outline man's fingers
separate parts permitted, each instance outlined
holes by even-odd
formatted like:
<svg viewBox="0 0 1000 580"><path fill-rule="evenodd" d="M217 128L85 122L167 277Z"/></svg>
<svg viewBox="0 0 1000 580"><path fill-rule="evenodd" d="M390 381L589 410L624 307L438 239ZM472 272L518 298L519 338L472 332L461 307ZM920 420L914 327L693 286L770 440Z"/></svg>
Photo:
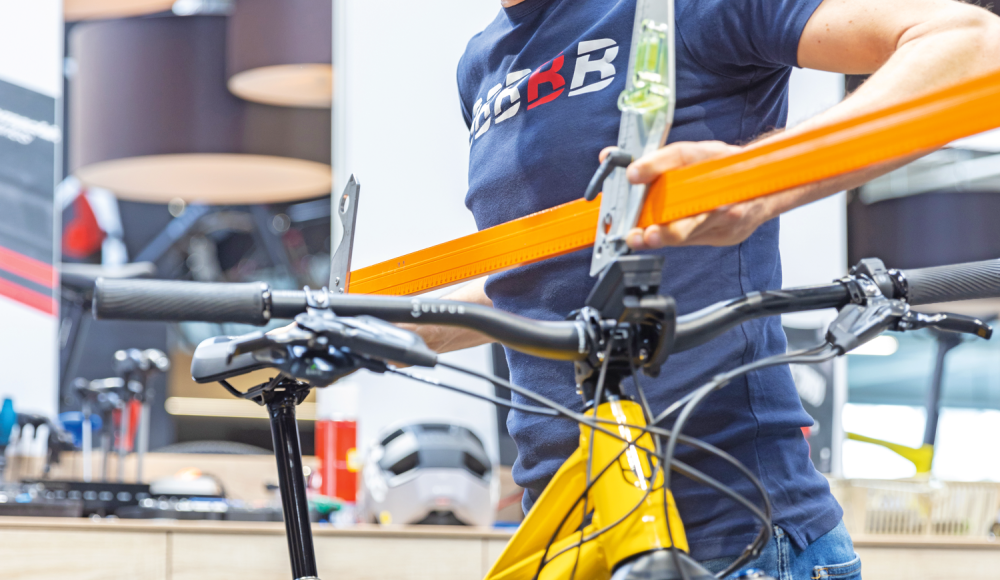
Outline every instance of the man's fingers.
<svg viewBox="0 0 1000 580"><path fill-rule="evenodd" d="M608 155L612 150L618 148L615 146L610 146L603 149L602 150L599 155L599 162L603 162Z"/></svg>
<svg viewBox="0 0 1000 580"><path fill-rule="evenodd" d="M704 142L679 142L670 144L633 162L629 167L627 173L629 181L633 183L649 183L666 171L740 151L740 147L729 145L720 141L706 141Z"/></svg>
<svg viewBox="0 0 1000 580"><path fill-rule="evenodd" d="M627 169L627 177L631 183L648 183L664 172L682 166L685 158L683 150L686 143L675 143L666 146L633 162Z"/></svg>
<svg viewBox="0 0 1000 580"><path fill-rule="evenodd" d="M668 246L688 245L702 228L712 225L708 220L712 217L712 213L705 213L671 222L667 224L649 226L644 229L640 228L634 228L626 235L626 243L632 250L656 249Z"/></svg>
<svg viewBox="0 0 1000 580"><path fill-rule="evenodd" d="M626 242L629 247L634 250L639 250L646 249L644 243L643 238L644 232L642 228L632 228L626 236Z"/></svg>
<svg viewBox="0 0 1000 580"><path fill-rule="evenodd" d="M721 207L714 210L665 224L656 225L645 228L634 228L627 233L626 240L628 246L635 250L655 249L668 246L690 246L694 245L725 246L739 244L750 236L759 225L771 217L768 211L766 198Z"/></svg>
<svg viewBox="0 0 1000 580"><path fill-rule="evenodd" d="M659 226L660 230L659 235L661 242L661 246L671 245L672 246L687 245L691 243L692 238L702 229L710 225L711 213L701 214L678 220Z"/></svg>
<svg viewBox="0 0 1000 580"><path fill-rule="evenodd" d="M664 242L661 233L663 228L657 225L647 227L643 233L643 242L645 247L655 249L663 247Z"/></svg>

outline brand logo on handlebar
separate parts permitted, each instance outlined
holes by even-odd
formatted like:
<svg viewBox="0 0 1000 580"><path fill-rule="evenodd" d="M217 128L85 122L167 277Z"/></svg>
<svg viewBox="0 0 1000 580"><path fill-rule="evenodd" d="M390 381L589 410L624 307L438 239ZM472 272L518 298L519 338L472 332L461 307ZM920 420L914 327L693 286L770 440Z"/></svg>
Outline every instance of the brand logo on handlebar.
<svg viewBox="0 0 1000 580"><path fill-rule="evenodd" d="M411 302L412 307L411 314L414 318L418 318L424 313L438 313L461 314L465 314L465 307L460 304L450 304L446 305L440 304L426 304L415 298Z"/></svg>

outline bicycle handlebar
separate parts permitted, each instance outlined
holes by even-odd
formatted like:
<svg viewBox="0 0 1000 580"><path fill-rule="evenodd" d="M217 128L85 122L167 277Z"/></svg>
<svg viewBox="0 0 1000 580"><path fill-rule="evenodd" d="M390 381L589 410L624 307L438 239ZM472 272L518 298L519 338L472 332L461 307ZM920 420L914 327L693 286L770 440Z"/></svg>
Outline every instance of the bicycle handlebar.
<svg viewBox="0 0 1000 580"><path fill-rule="evenodd" d="M290 319L306 311L306 293L298 290L271 290L263 283L235 284L145 280L102 280L96 286L93 311L98 318L166 321L170 322L193 321L263 325L271 319ZM328 293L331 310L341 316L369 316L396 323L437 324L474 329L519 351L556 360L583 360L589 352L587 332L583 324L575 321L537 321L483 306L446 300ZM843 284L750 294L679 318L672 352L679 352L701 344L743 322L765 316L844 305L849 301L849 293Z"/></svg>
<svg viewBox="0 0 1000 580"><path fill-rule="evenodd" d="M900 270L908 286L907 299L913 305L920 305L954 301L1000 297L1000 259L908 270Z"/></svg>
<svg viewBox="0 0 1000 580"><path fill-rule="evenodd" d="M272 318L271 303L271 292L267 283L205 283L181 281L97 278L93 302L95 317L132 320L167 321L194 321L224 323L266 324Z"/></svg>
<svg viewBox="0 0 1000 580"><path fill-rule="evenodd" d="M171 322L192 321L262 325L273 319L290 319L306 311L306 292L299 290L271 290L265 283L246 283L240 284L150 280L121 280L99 279L95 287L93 311L97 318L162 321ZM446 300L328 293L329 306L340 316L369 315L389 322L451 325L474 329L523 352L557 360L577 360L585 358L587 351L586 331L581 324L571 321L547 322L533 320L483 306Z"/></svg>
<svg viewBox="0 0 1000 580"><path fill-rule="evenodd" d="M827 285L761 292L753 292L738 298L718 303L692 313L678 317L672 352L680 352L700 345L744 322L761 317L828 308L838 308L850 302L851 297L848 289L842 282Z"/></svg>
<svg viewBox="0 0 1000 580"><path fill-rule="evenodd" d="M96 317L139 320L223 322L263 325L273 318L290 319L306 311L306 292L297 290L272 290L264 283L236 284L149 280L123 280L99 279L96 285L93 311ZM390 322L457 326L476 330L519 351L557 360L580 360L586 357L590 347L585 326L577 321L537 321L484 306L438 299L336 294L328 293L329 306L340 316L368 315ZM823 308L838 308L852 301L848 285L838 282L829 285L751 293L678 318L672 352L679 352L702 344L743 322L762 317ZM913 305L960 300L1000 297L1000 260L901 271L904 287L891 298L907 299Z"/></svg>

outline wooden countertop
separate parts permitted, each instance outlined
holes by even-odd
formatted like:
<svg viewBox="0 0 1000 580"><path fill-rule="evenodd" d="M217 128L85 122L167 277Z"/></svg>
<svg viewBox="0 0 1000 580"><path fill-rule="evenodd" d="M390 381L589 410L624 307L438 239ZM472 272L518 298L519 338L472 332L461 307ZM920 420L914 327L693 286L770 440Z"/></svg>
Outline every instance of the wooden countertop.
<svg viewBox="0 0 1000 580"><path fill-rule="evenodd" d="M855 547L888 548L894 547L907 548L969 549L988 549L1000 551L1000 542L995 539L939 536L874 535L870 534L856 534L851 537Z"/></svg>
<svg viewBox="0 0 1000 580"><path fill-rule="evenodd" d="M278 522L236 522L207 520L193 521L171 520L143 520L68 518L20 517L0 517L0 529L12 530L21 529L95 530L121 532L169 532L193 534L229 534L284 535L284 525ZM477 527L439 526L416 526L360 524L349 527L335 527L328 524L315 524L312 531L318 536L454 538L459 539L509 539L515 530ZM880 547L966 549L981 549L1000 550L1000 541L983 538L912 536L854 535L853 540L856 547Z"/></svg>
<svg viewBox="0 0 1000 580"><path fill-rule="evenodd" d="M105 518L101 519L32 517L0 517L0 530L28 529L33 530L94 530L118 532L168 532L192 534L226 534L285 535L283 522L238 522L211 520L140 520ZM389 537L449 538L466 539L509 539L513 534L513 530L478 527L442 526L418 526L359 524L349 527L337 527L327 524L313 524L314 536Z"/></svg>
<svg viewBox="0 0 1000 580"><path fill-rule="evenodd" d="M0 517L0 554L4 580L61 580L74 577L85 580L213 580L221 577L248 580L271 580L288 577L289 563L282 523L249 522ZM513 530L425 526L392 526L360 525L346 528L318 525L314 527L316 553L321 576L374 580L397 577L403 580L482 580L507 543ZM983 539L935 537L855 536L855 546L864 563L866 578L918 577L927 580L995 580L1000 566L1000 542Z"/></svg>

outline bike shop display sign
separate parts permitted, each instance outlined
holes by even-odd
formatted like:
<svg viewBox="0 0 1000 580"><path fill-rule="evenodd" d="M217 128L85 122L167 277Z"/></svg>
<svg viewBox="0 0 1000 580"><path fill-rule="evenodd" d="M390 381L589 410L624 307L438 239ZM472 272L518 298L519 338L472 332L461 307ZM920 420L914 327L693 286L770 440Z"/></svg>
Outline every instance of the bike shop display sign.
<svg viewBox="0 0 1000 580"><path fill-rule="evenodd" d="M54 176L57 148L61 141L61 131L56 122L56 99L0 79L0 205L3 209L3 218L0 222L0 295L28 307L50 315L56 314L55 289L57 279L53 268L55 235L54 210Z"/></svg>

